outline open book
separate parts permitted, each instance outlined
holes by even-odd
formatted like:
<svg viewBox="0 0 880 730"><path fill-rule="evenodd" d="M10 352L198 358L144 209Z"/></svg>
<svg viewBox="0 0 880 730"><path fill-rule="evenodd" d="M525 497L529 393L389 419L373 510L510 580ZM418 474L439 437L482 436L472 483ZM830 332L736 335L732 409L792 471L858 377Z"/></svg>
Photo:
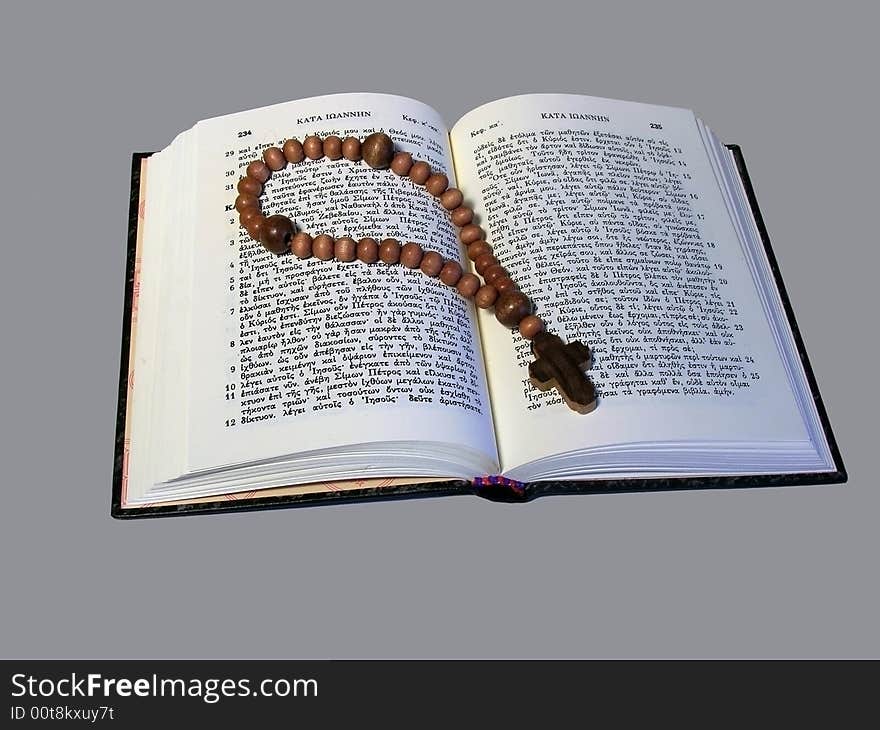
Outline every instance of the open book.
<svg viewBox="0 0 880 730"><path fill-rule="evenodd" d="M774 263L741 159L689 110L573 95L527 95L491 102L466 114L449 130L438 113L419 101L382 94L341 94L290 102L202 121L155 155L136 155L113 511L119 517L230 507L260 507L336 499L467 492L484 488L502 498L605 489L722 486L844 481L845 474ZM389 133L397 146L443 172L461 189L501 262L530 297L551 331L593 348L592 379L599 395L599 407L587 416L571 412L555 391L539 392L528 382L529 344L437 280L403 267L279 257L266 251L240 228L232 206L242 169L266 147L312 134L363 137L377 129ZM414 241L469 266L446 210L408 179L343 160L300 163L273 174L263 209L291 216L298 228L313 233Z"/></svg>

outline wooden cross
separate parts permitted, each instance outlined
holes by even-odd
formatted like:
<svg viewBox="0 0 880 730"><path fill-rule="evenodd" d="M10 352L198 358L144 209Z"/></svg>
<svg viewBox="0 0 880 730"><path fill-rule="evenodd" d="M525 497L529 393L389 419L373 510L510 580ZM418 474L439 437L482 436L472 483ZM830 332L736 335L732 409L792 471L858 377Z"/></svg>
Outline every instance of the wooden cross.
<svg viewBox="0 0 880 730"><path fill-rule="evenodd" d="M597 396L593 385L583 371L591 363L591 352L589 347L578 341L566 344L557 335L544 331L533 337L532 350L537 359L529 365L529 373L532 384L542 391L555 387L571 409L583 414L594 410L597 404Z"/></svg>

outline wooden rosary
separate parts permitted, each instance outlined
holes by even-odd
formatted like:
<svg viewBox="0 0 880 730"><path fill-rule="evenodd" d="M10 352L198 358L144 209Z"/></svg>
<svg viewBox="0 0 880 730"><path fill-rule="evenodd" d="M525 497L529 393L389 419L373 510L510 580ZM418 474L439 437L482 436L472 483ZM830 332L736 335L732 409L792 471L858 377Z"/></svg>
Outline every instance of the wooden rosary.
<svg viewBox="0 0 880 730"><path fill-rule="evenodd" d="M596 392L583 370L591 361L590 349L578 341L566 345L557 335L546 332L544 322L534 314L532 301L523 293L494 255L482 228L473 222L474 210L464 205L462 191L449 186L447 175L432 170L426 162L414 160L410 152L396 151L390 136L377 131L364 139L308 136L301 143L295 139L286 140L282 148L270 147L263 152L262 159L251 162L239 182L235 207L248 234L271 252L280 255L290 251L302 260L314 256L319 259L349 262L400 264L411 269L419 268L426 275L437 278L483 309L494 307L496 320L508 328L517 328L523 337L532 342L532 351L536 358L529 366L530 381L541 391L555 386L569 406L582 414L596 406ZM407 176L414 184L425 187L449 213L477 273L483 277L464 271L457 261L445 258L436 251L426 251L416 242L401 243L391 238L379 242L372 238L333 237L324 233L314 237L303 231L296 232L292 220L286 215L263 216L260 197L272 172L306 159L317 160L323 157L333 160L363 161L374 169L389 169L398 176Z"/></svg>

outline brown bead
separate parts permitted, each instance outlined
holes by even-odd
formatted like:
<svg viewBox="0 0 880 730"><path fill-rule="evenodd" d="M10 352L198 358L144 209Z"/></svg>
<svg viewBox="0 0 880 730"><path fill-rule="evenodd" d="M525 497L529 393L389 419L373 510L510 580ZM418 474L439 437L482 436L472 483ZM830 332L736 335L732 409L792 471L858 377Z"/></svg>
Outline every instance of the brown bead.
<svg viewBox="0 0 880 730"><path fill-rule="evenodd" d="M322 234L314 237L312 244L312 252L315 257L323 261L327 261L333 258L335 251L335 243L332 236L326 234Z"/></svg>
<svg viewBox="0 0 880 730"><path fill-rule="evenodd" d="M474 297L474 300L477 306L484 309L487 309L493 305L498 297L498 293L494 286L490 284L485 284L477 291Z"/></svg>
<svg viewBox="0 0 880 730"><path fill-rule="evenodd" d="M304 138L302 145L305 156L311 160L319 160L323 155L323 144L321 139L315 135L311 135Z"/></svg>
<svg viewBox="0 0 880 730"><path fill-rule="evenodd" d="M293 254L294 254L301 259L306 259L312 257L312 237L306 232L300 231L293 237L290 243L290 248Z"/></svg>
<svg viewBox="0 0 880 730"><path fill-rule="evenodd" d="M468 272L463 274L460 278L456 287L461 295L469 299L473 297L479 289L481 285L479 277L474 274Z"/></svg>
<svg viewBox="0 0 880 730"><path fill-rule="evenodd" d="M274 215L267 218L261 232L260 239L261 243L270 251L276 254L280 254L289 250L289 244L294 232L294 227L292 222L289 217L282 215Z"/></svg>
<svg viewBox="0 0 880 730"><path fill-rule="evenodd" d="M519 290L518 286L508 275L495 280L492 285L498 290L499 294L509 291Z"/></svg>
<svg viewBox="0 0 880 730"><path fill-rule="evenodd" d="M245 176L240 179L237 186L238 194L247 195L258 197L261 195L263 189L263 185L253 177Z"/></svg>
<svg viewBox="0 0 880 730"><path fill-rule="evenodd" d="M337 135L328 135L323 141L323 150L324 156L331 160L339 160L342 156L342 141Z"/></svg>
<svg viewBox="0 0 880 730"><path fill-rule="evenodd" d="M361 143L359 139L348 135L342 142L341 151L344 158L350 161L359 161L361 158Z"/></svg>
<svg viewBox="0 0 880 730"><path fill-rule="evenodd" d="M382 241L379 247L379 259L386 264L394 264L398 262L400 258L401 248L400 243L395 239L390 238Z"/></svg>
<svg viewBox="0 0 880 730"><path fill-rule="evenodd" d="M448 178L444 173L434 173L429 177L425 183L425 187L432 196L438 197L446 191L449 183Z"/></svg>
<svg viewBox="0 0 880 730"><path fill-rule="evenodd" d="M541 319L534 315L531 314L524 317L519 324L519 331L522 337L528 340L532 339L540 332L544 330L544 324Z"/></svg>
<svg viewBox="0 0 880 730"><path fill-rule="evenodd" d="M375 263L378 259L379 253L379 247L377 241L372 238L367 237L362 239L358 242L357 249L357 258L363 262L369 264Z"/></svg>
<svg viewBox="0 0 880 730"><path fill-rule="evenodd" d="M468 245L467 252L468 258L473 261L475 261L481 256L487 253L492 254L492 247L484 240L476 240Z"/></svg>
<svg viewBox="0 0 880 730"><path fill-rule="evenodd" d="M435 277L439 274L443 266L444 260L442 255L435 251L429 251L425 252L420 265L421 271L428 276Z"/></svg>
<svg viewBox="0 0 880 730"><path fill-rule="evenodd" d="M431 175L431 169L427 162L421 161L415 161L411 167L408 174L413 183L420 185L424 185Z"/></svg>
<svg viewBox="0 0 880 730"><path fill-rule="evenodd" d="M447 260L444 264L439 274L439 279L448 286L455 286L463 274L461 266L457 261L451 260Z"/></svg>
<svg viewBox="0 0 880 730"><path fill-rule="evenodd" d="M262 184L266 182L271 175L271 169L261 160L256 160L247 165L246 172L248 176L253 178Z"/></svg>
<svg viewBox="0 0 880 730"><path fill-rule="evenodd" d="M248 208L260 208L260 201L258 197L250 195L241 194L236 197L234 205L236 209L239 213Z"/></svg>
<svg viewBox="0 0 880 730"><path fill-rule="evenodd" d="M259 242L266 222L266 217L261 214L259 216L254 218L247 223L245 227L251 238Z"/></svg>
<svg viewBox="0 0 880 730"><path fill-rule="evenodd" d="M499 264L493 264L483 271L483 277L487 283L492 284L497 280L504 277L509 277L509 272L504 267Z"/></svg>
<svg viewBox="0 0 880 730"><path fill-rule="evenodd" d="M404 176L408 174L413 164L413 159L411 153L402 151L395 154L390 165L391 171L400 176Z"/></svg>
<svg viewBox="0 0 880 730"><path fill-rule="evenodd" d="M303 145L296 139L287 139L283 145L282 150L287 161L294 164L301 162L304 158Z"/></svg>
<svg viewBox="0 0 880 730"><path fill-rule="evenodd" d="M510 328L517 327L522 320L527 316L532 313L532 304L530 300L526 295L519 291L509 291L500 295L496 301L495 306L495 311L496 319L503 325Z"/></svg>
<svg viewBox="0 0 880 730"><path fill-rule="evenodd" d="M375 169L383 169L388 168L394 155L394 149L392 140L387 134L380 132L375 132L366 137L361 146L361 154L364 161L371 167Z"/></svg>
<svg viewBox="0 0 880 730"><path fill-rule="evenodd" d="M444 209L452 211L460 206L463 200L463 194L456 188L449 188L439 196L440 203Z"/></svg>
<svg viewBox="0 0 880 730"><path fill-rule="evenodd" d="M272 146L263 151L263 159L271 171L278 171L285 167L287 163L286 157L280 148Z"/></svg>
<svg viewBox="0 0 880 730"><path fill-rule="evenodd" d="M482 253L474 262L474 266L477 273L482 276L489 267L499 263L498 259L491 253Z"/></svg>
<svg viewBox="0 0 880 730"><path fill-rule="evenodd" d="M458 227L462 227L472 222L474 216L474 212L472 208L465 206L461 206L451 211L451 219L454 225Z"/></svg>
<svg viewBox="0 0 880 730"><path fill-rule="evenodd" d="M246 208L240 212L239 221L245 228L254 219L262 217L262 214L259 208L252 207L250 208Z"/></svg>
<svg viewBox="0 0 880 730"><path fill-rule="evenodd" d="M414 269L419 266L423 257L423 249L418 243L408 242L402 248L400 254L400 263L407 268Z"/></svg>
<svg viewBox="0 0 880 730"><path fill-rule="evenodd" d="M475 241L485 238L485 231L478 225L471 223L461 228L459 235L461 242L465 244L469 244Z"/></svg>
<svg viewBox="0 0 880 730"><path fill-rule="evenodd" d="M336 259L341 262L350 262L355 261L357 245L353 238L347 237L341 237L336 240L334 250L334 254Z"/></svg>

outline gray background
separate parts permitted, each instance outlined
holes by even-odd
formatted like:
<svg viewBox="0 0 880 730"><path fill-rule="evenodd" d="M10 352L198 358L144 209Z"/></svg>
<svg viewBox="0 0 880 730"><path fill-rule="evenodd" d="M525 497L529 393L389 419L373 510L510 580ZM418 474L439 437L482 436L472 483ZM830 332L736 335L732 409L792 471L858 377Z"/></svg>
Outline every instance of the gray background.
<svg viewBox="0 0 880 730"><path fill-rule="evenodd" d="M864 2L809 9L806 3L583 4L542 1L529 6L440 3L339 5L182 4L167 13L154 3L22 3L6 8L0 34L0 72L3 78L2 303L2 500L0 504L0 655L7 657L767 657L876 656L880 654L876 464L877 272L877 17L867 17ZM484 101L528 91L566 91L692 107L727 141L741 143L851 478L848 486L556 498L509 507L468 497L126 523L108 517L122 308L129 164L132 151L159 149L201 118L316 94L358 90L395 92L435 105L449 122Z"/></svg>

